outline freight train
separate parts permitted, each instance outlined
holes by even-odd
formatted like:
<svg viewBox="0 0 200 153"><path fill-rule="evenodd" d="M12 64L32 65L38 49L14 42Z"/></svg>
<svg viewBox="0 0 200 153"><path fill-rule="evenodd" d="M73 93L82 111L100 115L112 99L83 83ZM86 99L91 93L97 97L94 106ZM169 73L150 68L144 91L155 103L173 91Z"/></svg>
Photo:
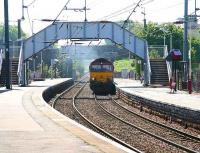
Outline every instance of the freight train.
<svg viewBox="0 0 200 153"><path fill-rule="evenodd" d="M116 89L115 85L113 81L114 71L114 67L113 63L108 60L104 58L98 58L90 63L89 69L90 75L90 87L94 94L105 95L109 94L113 95L116 94Z"/></svg>

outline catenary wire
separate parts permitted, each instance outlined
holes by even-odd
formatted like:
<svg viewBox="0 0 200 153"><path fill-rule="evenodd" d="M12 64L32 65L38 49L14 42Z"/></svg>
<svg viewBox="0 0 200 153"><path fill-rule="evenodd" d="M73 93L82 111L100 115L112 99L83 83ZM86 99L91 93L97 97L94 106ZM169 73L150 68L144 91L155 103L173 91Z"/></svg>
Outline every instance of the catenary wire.
<svg viewBox="0 0 200 153"><path fill-rule="evenodd" d="M107 15L103 17L98 19L99 20L107 19L111 19L112 18L120 15L128 12L134 9L131 7L135 6L136 3L133 4L128 6L124 8L109 14L110 15ZM141 4L141 6L143 6L152 2L153 1L155 0L150 0L146 2Z"/></svg>
<svg viewBox="0 0 200 153"><path fill-rule="evenodd" d="M69 3L71 1L69 0L67 2L61 10L54 20L52 24L54 24L62 12L66 7Z"/></svg>
<svg viewBox="0 0 200 153"><path fill-rule="evenodd" d="M35 3L36 1L37 0L33 0L32 2L25 6L29 7Z"/></svg>
<svg viewBox="0 0 200 153"><path fill-rule="evenodd" d="M124 22L122 26L123 28L133 13L135 12L136 8L140 6L140 3L144 0L139 0L138 2L132 11Z"/></svg>

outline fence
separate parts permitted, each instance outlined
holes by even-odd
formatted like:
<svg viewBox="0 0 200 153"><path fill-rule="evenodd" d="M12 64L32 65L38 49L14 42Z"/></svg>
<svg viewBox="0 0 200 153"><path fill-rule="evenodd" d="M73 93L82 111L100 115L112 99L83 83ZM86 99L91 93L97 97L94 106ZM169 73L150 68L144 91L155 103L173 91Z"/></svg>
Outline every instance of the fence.
<svg viewBox="0 0 200 153"><path fill-rule="evenodd" d="M200 71L195 71L197 72L193 72L192 77L192 81L193 91L196 92L200 92Z"/></svg>
<svg viewBox="0 0 200 153"><path fill-rule="evenodd" d="M156 45L150 45L152 46L148 46L149 55L150 59L161 59L165 58L165 50L167 50L167 46L156 46L158 45L154 46Z"/></svg>

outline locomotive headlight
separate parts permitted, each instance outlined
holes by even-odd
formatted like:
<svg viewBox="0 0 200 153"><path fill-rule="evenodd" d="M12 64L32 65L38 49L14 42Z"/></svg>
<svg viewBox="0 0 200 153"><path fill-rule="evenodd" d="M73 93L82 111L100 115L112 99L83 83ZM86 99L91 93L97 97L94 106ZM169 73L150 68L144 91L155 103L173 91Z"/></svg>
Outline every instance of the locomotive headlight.
<svg viewBox="0 0 200 153"><path fill-rule="evenodd" d="M95 80L95 78L92 78L92 80Z"/></svg>

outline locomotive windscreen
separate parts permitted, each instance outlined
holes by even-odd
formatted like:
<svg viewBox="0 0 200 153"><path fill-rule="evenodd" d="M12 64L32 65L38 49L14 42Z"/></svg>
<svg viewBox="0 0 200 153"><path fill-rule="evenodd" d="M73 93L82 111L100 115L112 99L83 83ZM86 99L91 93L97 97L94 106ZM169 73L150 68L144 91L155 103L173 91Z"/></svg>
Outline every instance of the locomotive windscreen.
<svg viewBox="0 0 200 153"><path fill-rule="evenodd" d="M104 72L102 71L108 72L112 72L113 70L113 66L111 65L91 65L90 67L90 71L94 71L93 72L97 71L101 71Z"/></svg>

